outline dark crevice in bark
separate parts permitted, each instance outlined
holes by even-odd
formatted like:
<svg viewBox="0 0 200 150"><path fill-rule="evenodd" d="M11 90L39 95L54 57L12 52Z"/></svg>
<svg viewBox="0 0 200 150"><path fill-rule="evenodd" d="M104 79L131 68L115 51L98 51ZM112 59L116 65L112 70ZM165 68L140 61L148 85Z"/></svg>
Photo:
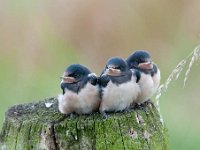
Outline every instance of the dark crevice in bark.
<svg viewBox="0 0 200 150"><path fill-rule="evenodd" d="M55 133L55 128L54 123L51 128L52 130L52 136L54 145L56 150L59 150L58 143L57 145L57 141Z"/></svg>
<svg viewBox="0 0 200 150"><path fill-rule="evenodd" d="M95 123L96 125L95 120L93 115L93 137L92 150L93 150L97 149L95 148L96 146L96 134Z"/></svg>
<svg viewBox="0 0 200 150"><path fill-rule="evenodd" d="M30 143L31 135L30 136L32 125L31 123L28 133L28 135L27 139L28 143L29 143ZM17 139L17 138L16 137L16 139ZM29 145L30 145L31 144L29 144Z"/></svg>
<svg viewBox="0 0 200 150"><path fill-rule="evenodd" d="M77 119L76 126L76 135L72 135L74 136L74 140L77 140L79 141L81 140L79 135L78 126L78 121ZM79 149L81 149L80 141L79 144L78 145ZM77 135L77 139L76 138L75 136Z"/></svg>
<svg viewBox="0 0 200 150"><path fill-rule="evenodd" d="M31 123L28 135L28 139L29 145L31 145L30 143L29 141L31 140L31 131L32 125ZM30 150L31 148L31 146L30 146Z"/></svg>
<svg viewBox="0 0 200 150"><path fill-rule="evenodd" d="M48 150L58 150L57 146L56 148L57 145L55 137L54 125L52 124L48 124L46 130L42 131L45 133L43 133L45 140L45 145Z"/></svg>

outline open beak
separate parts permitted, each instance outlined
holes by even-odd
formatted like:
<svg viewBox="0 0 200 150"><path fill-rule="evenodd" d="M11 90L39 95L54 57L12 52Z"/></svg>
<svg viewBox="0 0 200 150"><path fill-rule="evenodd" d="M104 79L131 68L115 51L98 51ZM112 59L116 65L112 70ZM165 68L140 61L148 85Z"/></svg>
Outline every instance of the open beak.
<svg viewBox="0 0 200 150"><path fill-rule="evenodd" d="M153 63L150 61L142 63L141 62L138 66L139 68L144 69L149 69L147 70L152 69L153 69Z"/></svg>
<svg viewBox="0 0 200 150"><path fill-rule="evenodd" d="M65 83L74 83L76 81L75 78L71 77L64 77L62 76L59 78L63 80L60 82Z"/></svg>
<svg viewBox="0 0 200 150"><path fill-rule="evenodd" d="M112 68L114 67L110 67L107 69L106 70L105 74L111 76L120 76L121 75L121 71L118 69Z"/></svg>

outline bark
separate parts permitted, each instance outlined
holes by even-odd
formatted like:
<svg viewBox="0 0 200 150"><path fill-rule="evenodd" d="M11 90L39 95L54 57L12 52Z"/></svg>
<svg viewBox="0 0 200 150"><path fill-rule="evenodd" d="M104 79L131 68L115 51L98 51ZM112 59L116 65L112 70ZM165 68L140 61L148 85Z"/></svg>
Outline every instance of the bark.
<svg viewBox="0 0 200 150"><path fill-rule="evenodd" d="M112 113L108 119L105 119L98 113L91 115L85 115L70 117L66 116L58 112L58 103L57 98L49 98L39 102L12 106L7 112L6 111L4 124L0 134L0 150L21 150L34 149L32 150L41 149L55 150L76 149L95 149L99 150L110 149L115 149L119 150L123 149L146 150L167 150L168 140L167 130L157 109L152 103L148 102L145 106L147 114L140 108L132 110L131 112Z"/></svg>

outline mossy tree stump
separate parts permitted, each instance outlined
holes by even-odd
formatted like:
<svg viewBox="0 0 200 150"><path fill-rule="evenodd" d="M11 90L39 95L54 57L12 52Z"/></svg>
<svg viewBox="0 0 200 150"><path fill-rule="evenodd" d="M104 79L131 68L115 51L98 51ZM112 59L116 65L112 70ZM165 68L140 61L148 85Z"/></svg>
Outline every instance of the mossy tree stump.
<svg viewBox="0 0 200 150"><path fill-rule="evenodd" d="M116 150L127 149L144 150L149 149L156 150L167 149L167 132L166 128L162 122L160 115L155 106L149 103L145 106L148 114L146 114L142 109L136 109L130 112L116 113L110 114L110 118L105 119L98 113L91 115L84 115L72 117L67 117L59 113L57 105L58 105L57 98L48 98L41 102L12 106L6 113L5 120L0 136L0 150L19 150L34 149L32 150L41 149L55 150L76 149L95 149L99 150L110 149Z"/></svg>

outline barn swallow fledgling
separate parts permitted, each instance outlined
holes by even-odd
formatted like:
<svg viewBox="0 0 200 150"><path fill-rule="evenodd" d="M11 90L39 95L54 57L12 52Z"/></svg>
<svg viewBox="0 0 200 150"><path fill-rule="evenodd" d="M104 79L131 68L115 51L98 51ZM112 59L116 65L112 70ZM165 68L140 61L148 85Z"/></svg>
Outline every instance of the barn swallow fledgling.
<svg viewBox="0 0 200 150"><path fill-rule="evenodd" d="M160 82L160 71L156 64L152 62L150 54L146 51L140 50L135 52L128 57L126 61L127 61L130 70L131 69L135 69L139 71L141 75L140 79L138 83L140 87L141 91L141 93L139 94L136 102L137 104L141 104L149 99L157 90L159 86Z"/></svg>
<svg viewBox="0 0 200 150"><path fill-rule="evenodd" d="M61 87L63 91L63 95L58 96L59 106L59 111L64 114L69 114L73 113L80 114L89 114L98 110L100 103L100 99L99 88L97 82L97 78L95 74L91 72L88 68L79 64L71 64L65 71L62 77L60 78L62 79L61 83Z"/></svg>
<svg viewBox="0 0 200 150"><path fill-rule="evenodd" d="M137 72L129 70L127 63L122 59L118 57L114 57L108 60L104 70L99 78L99 84L102 91L101 92L101 96L102 100L99 108L101 115L102 113L104 117L107 117L106 112L113 112L122 111L126 109L129 109L130 105L137 97L140 91L139 85L136 83L138 78L137 73Z"/></svg>

